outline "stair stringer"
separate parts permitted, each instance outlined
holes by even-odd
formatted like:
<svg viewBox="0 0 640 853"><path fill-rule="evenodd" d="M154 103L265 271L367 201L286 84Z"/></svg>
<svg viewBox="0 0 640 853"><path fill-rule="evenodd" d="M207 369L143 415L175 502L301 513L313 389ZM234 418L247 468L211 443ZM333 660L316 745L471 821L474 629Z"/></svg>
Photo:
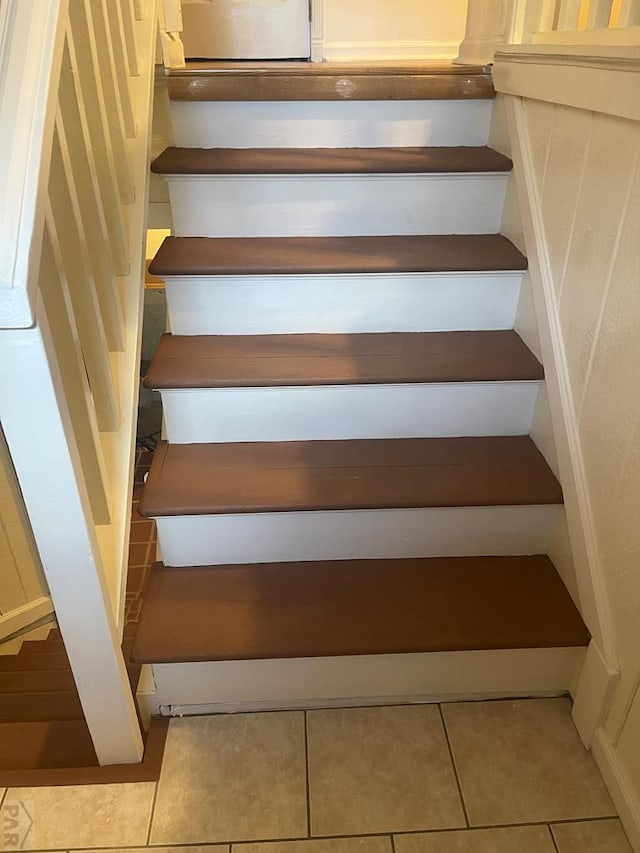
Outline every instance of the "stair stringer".
<svg viewBox="0 0 640 853"><path fill-rule="evenodd" d="M540 412L530 435L562 484L564 496L564 524L559 526L555 540L548 552L562 576L592 636L583 667L578 673L571 690L574 700L573 717L583 742L589 747L596 731L606 715L619 674L614 631L599 554L566 359L546 242L540 199L537 191L531 146L523 104L519 97L499 95L495 102L490 135L490 145L513 160L513 172L506 199L502 231L528 257L529 267L516 316L515 328L544 364L548 415Z"/></svg>

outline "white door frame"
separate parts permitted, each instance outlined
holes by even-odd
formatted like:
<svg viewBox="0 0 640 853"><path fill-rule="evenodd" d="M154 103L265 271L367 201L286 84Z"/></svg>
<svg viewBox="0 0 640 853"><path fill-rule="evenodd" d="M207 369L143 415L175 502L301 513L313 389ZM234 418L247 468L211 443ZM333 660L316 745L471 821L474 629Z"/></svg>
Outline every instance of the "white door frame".
<svg viewBox="0 0 640 853"><path fill-rule="evenodd" d="M324 22L325 0L310 0L310 14L311 18L310 22L311 34L311 62L322 62L324 58Z"/></svg>

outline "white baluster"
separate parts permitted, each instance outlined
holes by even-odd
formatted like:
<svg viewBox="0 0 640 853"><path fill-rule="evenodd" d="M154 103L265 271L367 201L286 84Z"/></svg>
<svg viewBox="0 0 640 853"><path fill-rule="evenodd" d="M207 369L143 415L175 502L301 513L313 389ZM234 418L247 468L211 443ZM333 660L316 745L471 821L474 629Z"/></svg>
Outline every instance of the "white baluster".
<svg viewBox="0 0 640 853"><path fill-rule="evenodd" d="M89 387L71 301L63 269L61 251L51 209L47 212L40 273L40 289L49 324L52 332L60 372L93 516L96 524L109 524L111 519L109 500L109 486L91 392Z"/></svg>
<svg viewBox="0 0 640 853"><path fill-rule="evenodd" d="M119 180L130 184L126 162L120 162L117 170L115 152L121 153L122 138L114 148L103 95L101 73L95 47L95 41L87 26L82 0L72 0L70 11L71 28L67 35L67 45L71 66L74 71L73 79L78 109L88 128L109 239L109 245L116 275L126 275L129 268L129 249L119 188ZM134 190L130 186L127 191L132 194Z"/></svg>
<svg viewBox="0 0 640 853"><path fill-rule="evenodd" d="M124 327L122 311L117 292L113 267L104 248L108 243L108 233L97 180L93 152L88 142L86 128L83 123L68 62L65 57L60 82L60 105L56 123L61 146L68 149L86 233L92 271L95 278L101 309L102 317L110 350L124 350Z"/></svg>
<svg viewBox="0 0 640 853"><path fill-rule="evenodd" d="M91 267L82 213L73 179L73 175L68 149L62 148L57 132L53 143L49 189L49 199L61 254L61 260L72 304L85 365L96 412L98 427L101 431L112 431L118 428L120 421L119 407L113 380L107 342L96 285Z"/></svg>
<svg viewBox="0 0 640 853"><path fill-rule="evenodd" d="M618 27L625 27L640 26L640 0L621 0L621 4L617 24Z"/></svg>
<svg viewBox="0 0 640 853"><path fill-rule="evenodd" d="M134 77L139 75L138 54L136 38L136 23L134 6L130 0L119 0L119 6L120 18L123 29L127 55L129 74Z"/></svg>
<svg viewBox="0 0 640 853"><path fill-rule="evenodd" d="M604 29L608 27L611 15L612 4L612 0L591 0L588 13L586 30Z"/></svg>
<svg viewBox="0 0 640 853"><path fill-rule="evenodd" d="M578 24L582 5L581 0L560 0L560 4L559 9L557 25L556 29L560 31L574 31L578 29Z"/></svg>

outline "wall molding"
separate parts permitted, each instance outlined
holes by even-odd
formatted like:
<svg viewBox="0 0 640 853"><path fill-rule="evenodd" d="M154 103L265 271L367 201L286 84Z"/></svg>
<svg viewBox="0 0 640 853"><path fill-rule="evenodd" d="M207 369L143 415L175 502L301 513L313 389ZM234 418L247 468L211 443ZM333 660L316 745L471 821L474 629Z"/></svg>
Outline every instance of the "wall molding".
<svg viewBox="0 0 640 853"><path fill-rule="evenodd" d="M592 744L592 751L597 765L601 773L631 844L634 850L640 850L640 806L635 789L628 775L619 758L618 754L602 728L598 728L595 733Z"/></svg>
<svg viewBox="0 0 640 853"><path fill-rule="evenodd" d="M548 45L505 46L496 52L493 77L496 90L501 93L578 108L634 120L640 120L640 47L629 47L598 45L591 46L546 44Z"/></svg>
<svg viewBox="0 0 640 853"><path fill-rule="evenodd" d="M575 691L574 716L584 743L589 746L597 725L602 721L619 674L614 628L599 551L573 401L561 327L545 239L544 227L536 183L524 106L520 97L505 98L505 108L512 148L512 157L541 344L548 393L563 489L570 538L575 564L582 615L592 635L590 652Z"/></svg>
<svg viewBox="0 0 640 853"><path fill-rule="evenodd" d="M640 41L640 26L633 26L629 27L606 27L593 30L579 31L563 30L532 33L532 40L534 44L550 44L566 46L571 45L579 45L588 46L589 52L593 45L624 46L637 46Z"/></svg>
<svg viewBox="0 0 640 853"><path fill-rule="evenodd" d="M324 58L324 30L325 8L325 0L310 0L311 30L311 62L322 62Z"/></svg>
<svg viewBox="0 0 640 853"><path fill-rule="evenodd" d="M595 68L616 71L631 71L636 72L640 70L640 47L580 45L560 44L549 43L547 44L518 46L514 45L504 45L496 52L495 60L505 62Z"/></svg>
<svg viewBox="0 0 640 853"><path fill-rule="evenodd" d="M53 604L50 597L43 596L9 612L0 617L0 639L5 638L23 629L45 617L53 614Z"/></svg>
<svg viewBox="0 0 640 853"><path fill-rule="evenodd" d="M365 61L376 60L384 60L388 61L399 60L418 60L426 58L435 59L450 59L457 56L460 41L399 40L395 41L323 41L323 57L325 61L335 62L361 60Z"/></svg>

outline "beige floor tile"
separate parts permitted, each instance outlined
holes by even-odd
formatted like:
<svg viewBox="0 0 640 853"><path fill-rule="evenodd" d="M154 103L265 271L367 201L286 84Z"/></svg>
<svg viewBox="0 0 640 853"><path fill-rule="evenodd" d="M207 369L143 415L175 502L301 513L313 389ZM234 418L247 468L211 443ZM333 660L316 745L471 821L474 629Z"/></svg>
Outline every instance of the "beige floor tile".
<svg viewBox="0 0 640 853"><path fill-rule="evenodd" d="M18 817L20 831L25 831L31 823L31 829L19 847L23 850L60 850L74 848L141 846L146 845L155 787L155 783L9 789L2 807L3 815L14 805L21 804L23 810Z"/></svg>
<svg viewBox="0 0 640 853"><path fill-rule="evenodd" d="M555 853L554 847L548 827L543 826L515 827L509 828L468 830L402 835L394 837L395 853Z"/></svg>
<svg viewBox="0 0 640 853"><path fill-rule="evenodd" d="M295 838L307 835L306 783L304 739L304 716L301 711L188 718L171 721L152 825L151 842L155 844L179 844L266 839Z"/></svg>
<svg viewBox="0 0 640 853"><path fill-rule="evenodd" d="M458 827L466 825L438 708L432 705L313 711L308 713L308 738L312 835L341 835Z"/></svg>
<svg viewBox="0 0 640 853"><path fill-rule="evenodd" d="M591 821L567 824L553 825L552 830L560 853L632 853L632 849L628 841L625 833L619 821L615 820Z"/></svg>
<svg viewBox="0 0 640 853"><path fill-rule="evenodd" d="M371 836L362 838L355 837L336 839L264 843L233 845L231 853L392 853L392 844L390 836Z"/></svg>
<svg viewBox="0 0 640 853"><path fill-rule="evenodd" d="M471 825L521 823L609 816L615 816L615 811L592 757L582 746L570 716L570 702L564 699L528 700L445 704L443 711Z"/></svg>

